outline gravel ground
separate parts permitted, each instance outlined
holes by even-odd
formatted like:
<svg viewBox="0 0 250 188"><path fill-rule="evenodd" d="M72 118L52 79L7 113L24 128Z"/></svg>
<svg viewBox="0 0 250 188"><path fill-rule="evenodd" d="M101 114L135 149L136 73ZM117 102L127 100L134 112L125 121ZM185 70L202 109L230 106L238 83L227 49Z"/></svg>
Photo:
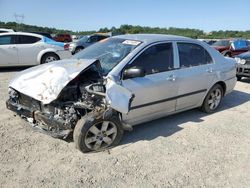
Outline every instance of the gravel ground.
<svg viewBox="0 0 250 188"><path fill-rule="evenodd" d="M84 154L75 149L74 143L52 138L46 135L35 131L24 121L6 109L5 104L7 97L7 90L8 80L19 70L0 70L0 163L0 187L126 187L244 187L249 187L250 181L250 78L237 83L234 91L225 98L219 111L211 115L204 114L198 110L193 110L171 116L148 123L136 126L133 131L125 134L122 143L118 146L108 151L97 153Z"/></svg>

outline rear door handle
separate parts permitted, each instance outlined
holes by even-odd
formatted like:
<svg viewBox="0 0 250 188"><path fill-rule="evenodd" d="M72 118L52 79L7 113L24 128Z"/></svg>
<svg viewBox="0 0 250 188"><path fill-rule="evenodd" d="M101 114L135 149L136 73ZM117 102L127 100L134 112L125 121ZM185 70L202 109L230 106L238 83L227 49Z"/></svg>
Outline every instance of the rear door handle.
<svg viewBox="0 0 250 188"><path fill-rule="evenodd" d="M170 81L175 81L176 80L176 76L175 75L171 75L166 79Z"/></svg>
<svg viewBox="0 0 250 188"><path fill-rule="evenodd" d="M212 68L208 68L206 71L206 72L211 73L213 72L213 69Z"/></svg>
<svg viewBox="0 0 250 188"><path fill-rule="evenodd" d="M14 46L11 46L7 48L11 49L16 49L16 47Z"/></svg>

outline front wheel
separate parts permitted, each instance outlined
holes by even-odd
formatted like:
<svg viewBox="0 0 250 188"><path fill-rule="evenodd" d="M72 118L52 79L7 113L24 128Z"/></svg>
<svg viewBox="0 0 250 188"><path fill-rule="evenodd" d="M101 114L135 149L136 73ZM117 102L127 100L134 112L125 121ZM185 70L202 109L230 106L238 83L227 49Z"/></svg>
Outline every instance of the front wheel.
<svg viewBox="0 0 250 188"><path fill-rule="evenodd" d="M241 81L242 77L240 76L235 76L237 77L237 81Z"/></svg>
<svg viewBox="0 0 250 188"><path fill-rule="evenodd" d="M213 86L210 90L205 98L205 99L201 108L202 111L206 113L211 113L215 111L219 106L221 102L223 95L223 89L221 85L217 84Z"/></svg>
<svg viewBox="0 0 250 188"><path fill-rule="evenodd" d="M112 118L105 120L101 118L97 118L92 115L93 114L88 114L80 119L77 123L73 134L75 144L77 149L78 149L83 152L96 151L100 151L110 147L118 145L122 138L123 134L123 130L119 119L117 116L113 116Z"/></svg>

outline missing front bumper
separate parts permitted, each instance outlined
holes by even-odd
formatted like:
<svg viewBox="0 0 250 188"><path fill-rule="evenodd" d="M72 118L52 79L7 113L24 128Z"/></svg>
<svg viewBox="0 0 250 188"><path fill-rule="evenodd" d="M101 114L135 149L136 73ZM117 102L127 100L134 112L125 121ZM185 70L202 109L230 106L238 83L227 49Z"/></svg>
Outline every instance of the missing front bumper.
<svg viewBox="0 0 250 188"><path fill-rule="evenodd" d="M32 118L33 122L28 121L32 126L41 132L45 133L53 137L58 138L66 139L73 131L73 129L67 127L64 122L59 120L55 119L52 117L37 110L32 110L26 107L21 105L14 102L10 99L6 101L6 107L20 116L25 119L28 120L28 118Z"/></svg>

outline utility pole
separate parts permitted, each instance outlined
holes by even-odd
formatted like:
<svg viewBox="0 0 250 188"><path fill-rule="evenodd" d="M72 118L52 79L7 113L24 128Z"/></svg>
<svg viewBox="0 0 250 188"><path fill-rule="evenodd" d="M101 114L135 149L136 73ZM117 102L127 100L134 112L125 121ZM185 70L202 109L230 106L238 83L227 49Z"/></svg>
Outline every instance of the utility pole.
<svg viewBox="0 0 250 188"><path fill-rule="evenodd" d="M18 31L22 28L20 27L23 22L25 16L23 15L25 14L16 14L15 12L14 16L17 24L16 27L16 31Z"/></svg>

